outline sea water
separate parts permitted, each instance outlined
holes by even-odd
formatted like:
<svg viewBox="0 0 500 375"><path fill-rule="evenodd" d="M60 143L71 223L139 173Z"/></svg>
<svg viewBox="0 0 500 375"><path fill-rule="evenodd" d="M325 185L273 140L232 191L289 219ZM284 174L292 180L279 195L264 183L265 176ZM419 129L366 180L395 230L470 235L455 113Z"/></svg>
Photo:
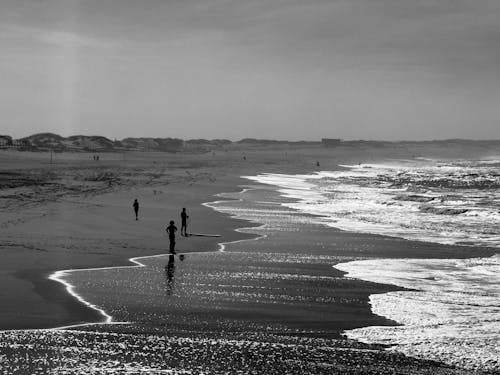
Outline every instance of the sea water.
<svg viewBox="0 0 500 375"><path fill-rule="evenodd" d="M374 313L396 321L403 325L394 327L367 327L347 332L348 337L364 342L394 345L392 349L399 351L411 356L438 360L455 366L471 369L484 369L500 371L500 256L495 256L490 258L452 259L439 260L435 259L394 259L358 261L340 264L335 267L348 272L347 276L374 282L397 285L415 290L371 295L370 302Z"/></svg>
<svg viewBox="0 0 500 375"><path fill-rule="evenodd" d="M344 230L380 234L414 240L471 246L488 246L500 249L500 160L442 160L416 159L412 160L397 160L376 164L343 165L339 171L325 171L304 175L263 174L256 176L246 176L249 180L274 186L284 199L280 205L296 212L315 215L312 220ZM345 332L349 337L366 342L389 344L394 349L413 356L433 359L466 368L500 371L500 256L487 258L457 259L389 259L365 260L339 264L335 267L347 272L347 276L381 283L398 285L413 290L372 295L370 301L374 312L402 324L395 327L368 327Z"/></svg>
<svg viewBox="0 0 500 375"><path fill-rule="evenodd" d="M326 171L308 175L289 175L267 174L246 177L252 180L277 186L284 197L297 199L284 204L289 207L310 214L323 216L323 222L341 229L394 236L414 240L421 240L449 244L479 245L500 247L500 160L459 161L451 162L425 160L395 161L391 164L362 164L351 166L345 165L343 170L330 172Z"/></svg>

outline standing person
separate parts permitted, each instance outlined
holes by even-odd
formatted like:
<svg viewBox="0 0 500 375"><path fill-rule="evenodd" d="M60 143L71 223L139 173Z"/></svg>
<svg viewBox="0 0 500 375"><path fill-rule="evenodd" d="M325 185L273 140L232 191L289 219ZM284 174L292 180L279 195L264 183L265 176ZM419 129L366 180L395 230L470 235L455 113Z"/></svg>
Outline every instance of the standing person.
<svg viewBox="0 0 500 375"><path fill-rule="evenodd" d="M187 215L186 208L183 208L181 214L181 236L187 236L187 219L190 217Z"/></svg>
<svg viewBox="0 0 500 375"><path fill-rule="evenodd" d="M175 254L175 232L177 231L177 227L175 225L174 221L172 220L166 228L166 232L167 232L169 236L170 246L169 252L172 254Z"/></svg>
<svg viewBox="0 0 500 375"><path fill-rule="evenodd" d="M134 213L135 211L136 220L138 220L139 204L137 199L135 199L133 203Z"/></svg>

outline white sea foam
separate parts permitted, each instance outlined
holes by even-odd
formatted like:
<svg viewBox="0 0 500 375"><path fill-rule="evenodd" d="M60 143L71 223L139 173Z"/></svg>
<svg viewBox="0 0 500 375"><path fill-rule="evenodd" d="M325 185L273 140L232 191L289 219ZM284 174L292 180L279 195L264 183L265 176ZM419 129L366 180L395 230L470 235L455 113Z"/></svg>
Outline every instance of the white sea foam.
<svg viewBox="0 0 500 375"><path fill-rule="evenodd" d="M374 313L393 320L402 325L395 327L367 327L346 332L348 337L370 343L381 343L395 345L392 349L413 356L438 360L453 365L470 369L484 369L500 371L500 271L500 255L489 258L459 259L438 260L434 259L392 259L356 261L336 265L335 268L348 272L347 276L374 282L390 284L415 290L372 295L370 301Z"/></svg>
<svg viewBox="0 0 500 375"><path fill-rule="evenodd" d="M282 203L287 207L306 213L321 216L324 223L345 230L387 235L410 239L449 244L461 244L500 247L500 174L498 161L469 161L449 162L421 160L412 162L406 161L390 164L373 164L345 165L346 170L338 171L324 171L309 175L264 174L256 176L246 176L251 180L276 186L284 197L291 198L296 201Z"/></svg>
<svg viewBox="0 0 500 375"><path fill-rule="evenodd" d="M325 171L307 175L264 174L246 177L253 181L275 186L283 197L292 199L283 199L282 206L303 213L317 215L314 221L349 231L364 232L439 243L500 247L500 159L443 161L427 159L396 161L383 164L345 165L342 171ZM365 342L391 344L394 349L412 356L434 359L464 368L500 371L500 256L488 258L460 259L384 259L359 261L341 264L335 267L347 272L350 277L413 289L369 296L372 308L375 313L393 320L402 325L394 327L368 327L347 332L348 336Z"/></svg>

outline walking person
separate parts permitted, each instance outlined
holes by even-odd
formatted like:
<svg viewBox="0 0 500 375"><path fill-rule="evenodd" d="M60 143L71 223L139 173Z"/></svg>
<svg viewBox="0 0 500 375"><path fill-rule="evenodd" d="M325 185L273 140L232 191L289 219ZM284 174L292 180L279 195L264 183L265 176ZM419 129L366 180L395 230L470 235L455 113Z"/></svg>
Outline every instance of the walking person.
<svg viewBox="0 0 500 375"><path fill-rule="evenodd" d="M135 199L132 206L133 206L135 214L136 220L138 220L139 205L138 200L139 199Z"/></svg>
<svg viewBox="0 0 500 375"><path fill-rule="evenodd" d="M187 236L187 219L190 217L187 215L186 208L183 208L181 214L181 236Z"/></svg>
<svg viewBox="0 0 500 375"><path fill-rule="evenodd" d="M170 244L169 252L172 254L176 254L175 249L175 232L177 231L177 227L175 225L174 221L172 220L166 228L166 232L168 233Z"/></svg>

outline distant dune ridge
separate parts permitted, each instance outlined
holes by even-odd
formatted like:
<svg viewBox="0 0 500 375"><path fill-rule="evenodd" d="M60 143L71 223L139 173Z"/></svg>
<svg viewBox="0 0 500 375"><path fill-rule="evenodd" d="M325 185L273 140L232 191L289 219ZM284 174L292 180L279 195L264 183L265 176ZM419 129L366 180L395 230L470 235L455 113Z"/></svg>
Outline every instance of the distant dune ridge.
<svg viewBox="0 0 500 375"><path fill-rule="evenodd" d="M130 137L119 140L112 140L103 136L76 135L65 137L52 133L38 133L19 139L14 139L8 135L0 135L0 149L16 149L22 151L54 151L85 152L108 152L141 151L173 152L192 151L205 152L218 149L227 150L243 146L250 148L272 146L314 146L337 147L371 147L375 148L412 146L419 145L426 146L430 145L449 146L471 145L488 148L500 146L500 140L474 140L456 139L421 141L396 141L353 140L347 141L334 138L326 138L316 141L294 141L246 138L236 141L224 139L193 139L185 140L177 138Z"/></svg>

